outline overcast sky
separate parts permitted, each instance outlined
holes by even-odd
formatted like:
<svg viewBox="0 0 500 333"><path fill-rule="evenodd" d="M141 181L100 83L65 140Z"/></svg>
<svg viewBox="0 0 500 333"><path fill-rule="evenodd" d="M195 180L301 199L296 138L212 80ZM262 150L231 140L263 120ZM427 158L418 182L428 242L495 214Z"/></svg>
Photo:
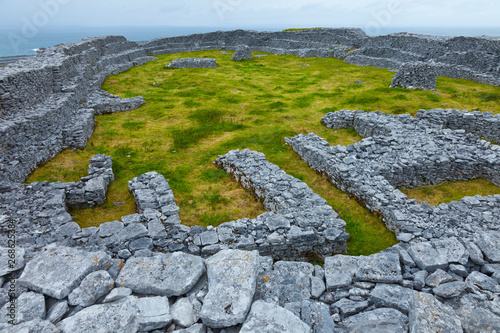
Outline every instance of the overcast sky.
<svg viewBox="0 0 500 333"><path fill-rule="evenodd" d="M428 26L433 27L449 26L458 27L500 27L500 0L390 0L386 1L372 0L190 0L12 0L0 0L0 25L22 26L28 22L42 26L62 25L109 26L156 26L160 25L173 26L246 27L271 26L305 27L326 26L332 27L347 26L366 28L381 26L388 27Z"/></svg>

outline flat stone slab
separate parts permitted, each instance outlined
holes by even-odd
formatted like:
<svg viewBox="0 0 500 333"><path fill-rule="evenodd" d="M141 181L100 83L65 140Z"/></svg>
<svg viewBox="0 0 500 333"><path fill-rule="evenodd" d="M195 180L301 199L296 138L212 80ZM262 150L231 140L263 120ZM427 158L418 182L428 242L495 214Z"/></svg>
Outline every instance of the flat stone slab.
<svg viewBox="0 0 500 333"><path fill-rule="evenodd" d="M408 319L404 314L397 310L389 308L380 308L373 310L357 314L348 318L343 321L343 327L346 332L374 332L395 333L408 332Z"/></svg>
<svg viewBox="0 0 500 333"><path fill-rule="evenodd" d="M210 58L181 58L183 59L178 59L171 62L164 67L169 68L178 69L181 68L216 68L217 66L216 59Z"/></svg>
<svg viewBox="0 0 500 333"><path fill-rule="evenodd" d="M400 311L405 314L409 313L411 299L415 293L415 291L411 289L405 288L399 285L387 284L378 284L372 291L370 295L370 301L374 304L379 307L383 307L392 308Z"/></svg>
<svg viewBox="0 0 500 333"><path fill-rule="evenodd" d="M415 262L420 269L432 272L438 269L446 269L448 265L447 258L441 253L436 250L430 242L425 242L421 243L414 244L409 247L408 252Z"/></svg>
<svg viewBox="0 0 500 333"><path fill-rule="evenodd" d="M132 297L122 301L106 304L93 305L78 312L76 314L61 321L57 326L63 333L77 333L100 332L111 332L136 333L139 329L138 318L138 310Z"/></svg>
<svg viewBox="0 0 500 333"><path fill-rule="evenodd" d="M412 299L409 316L409 320L410 332L427 333L441 332L446 333L462 332L462 328L461 321L452 308L439 302L433 295L425 293L417 292Z"/></svg>
<svg viewBox="0 0 500 333"><path fill-rule="evenodd" d="M307 333L312 332L309 326L303 322L295 315L291 312L275 304L269 303L262 301L256 301L252 306L251 310L247 318L240 331L240 333Z"/></svg>
<svg viewBox="0 0 500 333"><path fill-rule="evenodd" d="M338 255L331 257L326 257L324 265L325 270L326 286L327 290L334 290L342 287L346 287L352 284L354 276L357 271L359 267L359 259L355 257L344 255Z"/></svg>
<svg viewBox="0 0 500 333"><path fill-rule="evenodd" d="M285 303L293 302L298 302L304 300L308 300L311 298L312 282L314 267L311 263L279 261L273 265L273 269L259 274L257 282L257 287L255 299L263 300L269 302L276 303L283 307ZM324 284L322 278L319 282L323 283L323 292L324 290Z"/></svg>
<svg viewBox="0 0 500 333"><path fill-rule="evenodd" d="M12 249L8 248L0 247L0 276L6 275L14 271L16 271L24 267L25 263L24 257L25 253L24 249L17 247Z"/></svg>
<svg viewBox="0 0 500 333"><path fill-rule="evenodd" d="M15 308L15 323L18 324L27 321L38 319L44 320L46 315L46 310L45 299L43 295L38 293L32 292L24 292L16 299ZM6 323L13 319L10 315L9 307L12 303L8 302L1 308L0 319L0 323Z"/></svg>
<svg viewBox="0 0 500 333"><path fill-rule="evenodd" d="M223 250L206 260L207 265L208 285L208 293L204 299L200 317L207 326L215 328L231 327L241 323L245 320L251 305L255 293L257 276L259 267L259 255L258 251Z"/></svg>
<svg viewBox="0 0 500 333"><path fill-rule="evenodd" d="M361 281L387 283L398 283L403 280L400 262L400 257L398 254L390 253L379 253L366 257L362 257L362 260L359 260L359 267L355 274L356 280Z"/></svg>
<svg viewBox="0 0 500 333"><path fill-rule="evenodd" d="M26 333L60 333L61 331L49 321L38 319L34 319L36 320L27 321L20 324L8 327L0 331L3 333L21 333L19 332Z"/></svg>
<svg viewBox="0 0 500 333"><path fill-rule="evenodd" d="M93 304L100 298L110 292L114 285L114 281L111 277L107 271L101 271L103 270L91 273L84 278L79 287L72 291L68 297L68 301L69 305L86 307Z"/></svg>
<svg viewBox="0 0 500 333"><path fill-rule="evenodd" d="M185 294L196 284L205 271L205 265L202 258L195 256L179 252L164 254L158 254L152 257L135 257L129 258L120 273L116 281L116 285L132 289L136 293L148 295L154 295L171 297Z"/></svg>
<svg viewBox="0 0 500 333"><path fill-rule="evenodd" d="M44 294L57 299L61 299L69 295L88 274L101 269L106 265L110 263L110 256L101 251L97 252L87 252L79 249L66 247L52 247L47 248L27 264L21 276L18 281L19 286L27 288Z"/></svg>
<svg viewBox="0 0 500 333"><path fill-rule="evenodd" d="M500 263L500 231L491 231L480 234L477 238L476 243L481 250L488 261L495 263Z"/></svg>
<svg viewBox="0 0 500 333"><path fill-rule="evenodd" d="M172 322L172 316L170 310L169 302L167 297L158 296L154 297L149 297L139 298L135 299L135 304L138 310L137 320L139 327L139 331L150 331L159 329L163 328L168 325Z"/></svg>

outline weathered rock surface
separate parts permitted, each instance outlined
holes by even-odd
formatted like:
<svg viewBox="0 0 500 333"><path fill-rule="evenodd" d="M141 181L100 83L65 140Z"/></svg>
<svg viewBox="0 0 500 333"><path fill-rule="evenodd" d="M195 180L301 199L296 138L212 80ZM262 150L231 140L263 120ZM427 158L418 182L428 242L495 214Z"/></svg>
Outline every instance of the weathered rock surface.
<svg viewBox="0 0 500 333"><path fill-rule="evenodd" d="M89 274L84 278L79 287L72 291L68 296L68 303L73 306L78 306L85 307L89 306L93 304L100 298L110 292L114 285L114 281L111 277L107 271L98 271Z"/></svg>
<svg viewBox="0 0 500 333"><path fill-rule="evenodd" d="M246 45L241 45L237 47L234 53L231 58L231 60L237 61L252 60L253 58L253 56L250 48Z"/></svg>
<svg viewBox="0 0 500 333"><path fill-rule="evenodd" d="M107 304L92 305L61 321L57 326L63 333L86 333L94 331L99 332L116 332L133 333L138 332L139 327L138 310L134 303L130 298L125 300Z"/></svg>
<svg viewBox="0 0 500 333"><path fill-rule="evenodd" d="M410 332L417 332L421 333L432 332L462 332L461 321L452 308L439 302L435 297L430 294L417 292L412 299L409 317L409 324Z"/></svg>
<svg viewBox="0 0 500 333"><path fill-rule="evenodd" d="M157 254L152 257L133 257L128 260L120 273L116 283L119 286L130 288L133 292L141 294L167 296L178 296L187 293L198 281L205 271L205 266L201 258L186 254L177 252L166 254Z"/></svg>
<svg viewBox="0 0 500 333"><path fill-rule="evenodd" d="M275 333L279 332L288 333L302 333L311 332L311 329L303 322L291 312L277 305L261 301L256 301L252 306L252 308L239 333Z"/></svg>
<svg viewBox="0 0 500 333"><path fill-rule="evenodd" d="M77 249L65 247L49 247L28 263L18 281L19 285L39 292L57 299L61 299L69 295L88 274L101 269L110 262L110 256L102 252L89 252Z"/></svg>
<svg viewBox="0 0 500 333"><path fill-rule="evenodd" d="M203 301L203 306L201 310L200 317L207 326L218 328L229 327L242 323L245 319L252 304L253 297L255 293L257 275L259 267L259 259L257 251L249 252L234 250L224 250L206 260L207 265L208 285L208 292Z"/></svg>

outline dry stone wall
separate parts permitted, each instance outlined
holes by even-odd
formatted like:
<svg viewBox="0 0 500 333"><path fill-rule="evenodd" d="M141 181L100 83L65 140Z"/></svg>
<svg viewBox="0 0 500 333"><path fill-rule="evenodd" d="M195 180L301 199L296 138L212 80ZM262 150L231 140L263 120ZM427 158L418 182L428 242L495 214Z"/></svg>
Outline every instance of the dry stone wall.
<svg viewBox="0 0 500 333"><path fill-rule="evenodd" d="M331 182L357 198L371 210L381 214L389 228L397 233L400 243L375 255L355 257L344 255L347 236L344 223L326 202L306 185L268 162L262 154L248 150L232 151L215 161L261 201L268 211L254 219L240 219L215 227L183 226L173 192L162 175L151 171L128 182L137 206L137 213L94 227L81 229L68 212L68 207L102 205L108 185L113 179L111 156L97 155L90 160L89 175L74 183L21 183L33 168L67 148L84 148L95 124L94 115L124 111L143 105L142 97L122 100L98 89L107 76L153 59L145 54L169 53L249 45L249 49L285 54L344 58L350 48L362 48L348 53L348 61L395 68L401 63L418 60L429 64L435 57L448 74L494 84L498 78L498 45L485 38L448 38L400 34L370 38L357 29L324 29L298 32L261 33L245 31L222 32L154 40L140 46L121 37L94 38L45 50L39 55L0 69L0 243L8 247L0 247L0 332L88 332L92 331L205 333L240 332L446 332L500 331L500 196L477 196L434 207L407 198L396 186L414 187L441 181L484 177L499 185L500 148L473 135L499 142L498 117L485 113L450 110L420 110L416 117L345 111L327 114L322 122L330 128L354 127L365 139L353 145L332 147L314 134L302 135L286 140L313 168L326 174ZM324 266L282 259L302 260L311 253L325 256Z"/></svg>
<svg viewBox="0 0 500 333"><path fill-rule="evenodd" d="M499 195L466 197L459 202L454 202L433 207L425 203L419 204L402 193L396 188L407 187L417 187L446 181L466 180L482 177L500 186L500 148L461 130L444 129L440 125L406 115L394 116L381 113L343 110L327 114L321 121L329 128L353 128L366 139L352 145L331 147L327 142L314 134L300 135L286 140L301 157L314 169L326 175L331 182L341 189L353 195L369 209L382 215L388 227L396 233L405 233L422 240L434 237L471 237L477 232L487 230L499 230Z"/></svg>
<svg viewBox="0 0 500 333"><path fill-rule="evenodd" d="M43 50L36 56L13 63L0 70L0 148L2 152L0 159L0 178L5 180L22 181L40 164L51 159L64 149L70 148L75 149L84 147L93 130L94 124L93 115L130 110L144 104L142 97L123 100L99 90L104 80L110 74L122 72L132 67L153 60L138 45L119 36L109 36L88 39Z"/></svg>

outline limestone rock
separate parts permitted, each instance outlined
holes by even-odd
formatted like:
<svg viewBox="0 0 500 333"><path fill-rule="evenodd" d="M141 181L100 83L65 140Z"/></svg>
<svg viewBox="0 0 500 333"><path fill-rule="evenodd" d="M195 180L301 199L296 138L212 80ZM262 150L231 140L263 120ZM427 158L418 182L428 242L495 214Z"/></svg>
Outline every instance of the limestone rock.
<svg viewBox="0 0 500 333"><path fill-rule="evenodd" d="M253 59L253 56L250 48L246 45L239 45L236 49L232 57L231 56L231 60L236 61L250 60Z"/></svg>
<svg viewBox="0 0 500 333"><path fill-rule="evenodd" d="M68 302L65 300L60 300L51 306L47 313L46 320L50 321L51 323L55 324L60 321L60 320L69 310Z"/></svg>
<svg viewBox="0 0 500 333"><path fill-rule="evenodd" d="M415 291L398 285L386 284L378 284L372 291L370 295L370 301L378 307L384 307L393 308L400 311L405 314L409 313L410 306L410 302L414 295Z"/></svg>
<svg viewBox="0 0 500 333"><path fill-rule="evenodd" d="M408 331L408 317L399 311L391 308L380 308L373 310L357 314L348 318L343 321L343 332L360 332L358 333L371 332L399 333Z"/></svg>
<svg viewBox="0 0 500 333"><path fill-rule="evenodd" d="M257 287L255 299L276 303L282 306L286 303L293 302L299 302L303 300L307 300L311 298L313 273L314 269L313 265L309 263L299 262L278 261L273 266L272 270L265 271L260 274L257 279ZM320 292L324 287L320 285L315 292ZM322 281L316 281L320 284Z"/></svg>
<svg viewBox="0 0 500 333"><path fill-rule="evenodd" d="M216 328L229 327L242 323L246 318L252 302L256 286L256 280L259 267L259 256L257 251L248 252L237 250L223 250L206 260L207 265L208 285L208 293L204 299L200 317L207 326Z"/></svg>
<svg viewBox="0 0 500 333"><path fill-rule="evenodd" d="M420 269L425 270L432 272L438 269L446 269L448 265L446 258L434 248L430 242L423 242L421 243L413 244L409 247L408 252L415 262Z"/></svg>
<svg viewBox="0 0 500 333"><path fill-rule="evenodd" d="M500 231L489 231L487 232L481 233L476 241L476 243L481 250L488 261L495 263L500 263Z"/></svg>
<svg viewBox="0 0 500 333"><path fill-rule="evenodd" d="M252 306L251 310L239 333L307 333L312 332L310 328L296 316L291 312L277 305L261 301L256 301Z"/></svg>
<svg viewBox="0 0 500 333"><path fill-rule="evenodd" d="M79 287L74 290L68 297L68 301L70 305L75 306L87 307L93 304L100 298L110 292L114 285L114 281L111 277L107 271L98 271L89 274L84 278Z"/></svg>
<svg viewBox="0 0 500 333"><path fill-rule="evenodd" d="M163 328L170 324L172 321L172 317L170 310L169 302L167 297L158 296L154 297L150 297L136 298L134 302L138 310L137 321L139 327L139 331L150 331Z"/></svg>
<svg viewBox="0 0 500 333"><path fill-rule="evenodd" d="M402 63L398 71L392 80L390 87L401 87L409 89L436 90L437 84L437 75L435 67L431 64L426 63L422 62L411 62L407 63Z"/></svg>
<svg viewBox="0 0 500 333"><path fill-rule="evenodd" d="M103 303L110 303L127 297L131 295L132 294L132 290L128 288L120 287L119 288L115 288L111 290L111 292L107 295L103 301Z"/></svg>
<svg viewBox="0 0 500 333"><path fill-rule="evenodd" d="M43 295L38 293L32 292L23 292L17 299L15 305L15 322L16 324L37 319L45 319L46 313L45 299ZM0 315L0 323L6 323L12 319L9 308L10 302L9 302L2 307Z"/></svg>
<svg viewBox="0 0 500 333"><path fill-rule="evenodd" d="M500 286L498 282L492 278L482 273L474 271L470 274L465 281L467 287L470 292L474 292L489 291L493 292L498 293L500 292Z"/></svg>
<svg viewBox="0 0 500 333"><path fill-rule="evenodd" d="M77 333L100 332L112 332L135 333L139 330L138 319L138 310L132 299L125 299L125 300L107 304L92 305L61 321L57 326L64 333Z"/></svg>
<svg viewBox="0 0 500 333"><path fill-rule="evenodd" d="M0 331L2 333L60 333L61 331L49 321L38 319L33 319L35 320L28 321L17 325L11 326Z"/></svg>
<svg viewBox="0 0 500 333"><path fill-rule="evenodd" d="M388 253L379 253L367 257L363 257L359 262L359 267L355 274L356 280L362 281L386 283L398 283L403 280L400 263L400 259L398 254Z"/></svg>
<svg viewBox="0 0 500 333"><path fill-rule="evenodd" d="M352 284L354 276L358 269L358 258L350 256L342 255L335 255L337 256L329 257L325 258L325 262L324 266L325 270L326 286L329 291L337 289L337 288L346 287Z"/></svg>
<svg viewBox="0 0 500 333"><path fill-rule="evenodd" d="M191 300L187 298L179 298L173 305L171 309L172 316L174 321L176 325L180 325L182 327L189 327L198 321L199 317L199 312L201 309L201 304L196 299L197 305L196 303L196 307Z"/></svg>
<svg viewBox="0 0 500 333"><path fill-rule="evenodd" d="M451 298L456 297L460 295L465 291L466 287L466 283L465 283L461 281L454 281L456 282L452 282L441 284L437 287L433 289L434 294L443 298Z"/></svg>
<svg viewBox="0 0 500 333"><path fill-rule="evenodd" d="M102 252L87 252L76 248L60 247L51 247L42 252L28 263L18 281L19 286L25 287L42 293L57 299L61 299L69 295L72 290L76 288L83 278L90 273L101 269L110 262L110 256Z"/></svg>
<svg viewBox="0 0 500 333"><path fill-rule="evenodd" d="M429 333L434 332L451 333L462 332L462 328L460 319L452 308L439 302L435 297L430 294L418 292L412 298L409 316L410 333Z"/></svg>
<svg viewBox="0 0 500 333"><path fill-rule="evenodd" d="M14 249L5 248L0 246L0 277L8 274L11 272L16 271L24 267L25 263L24 257L25 253L24 249L19 247L15 247Z"/></svg>
<svg viewBox="0 0 500 333"><path fill-rule="evenodd" d="M453 277L451 275L440 269L437 269L434 273L430 274L426 279L426 285L427 285L433 288L438 286L442 283L453 281Z"/></svg>
<svg viewBox="0 0 500 333"><path fill-rule="evenodd" d="M131 289L136 293L148 295L171 296L179 296L188 292L198 281L205 271L205 267L202 258L179 252L164 254L158 254L152 257L135 257L129 258L120 273L115 285L126 287Z"/></svg>

